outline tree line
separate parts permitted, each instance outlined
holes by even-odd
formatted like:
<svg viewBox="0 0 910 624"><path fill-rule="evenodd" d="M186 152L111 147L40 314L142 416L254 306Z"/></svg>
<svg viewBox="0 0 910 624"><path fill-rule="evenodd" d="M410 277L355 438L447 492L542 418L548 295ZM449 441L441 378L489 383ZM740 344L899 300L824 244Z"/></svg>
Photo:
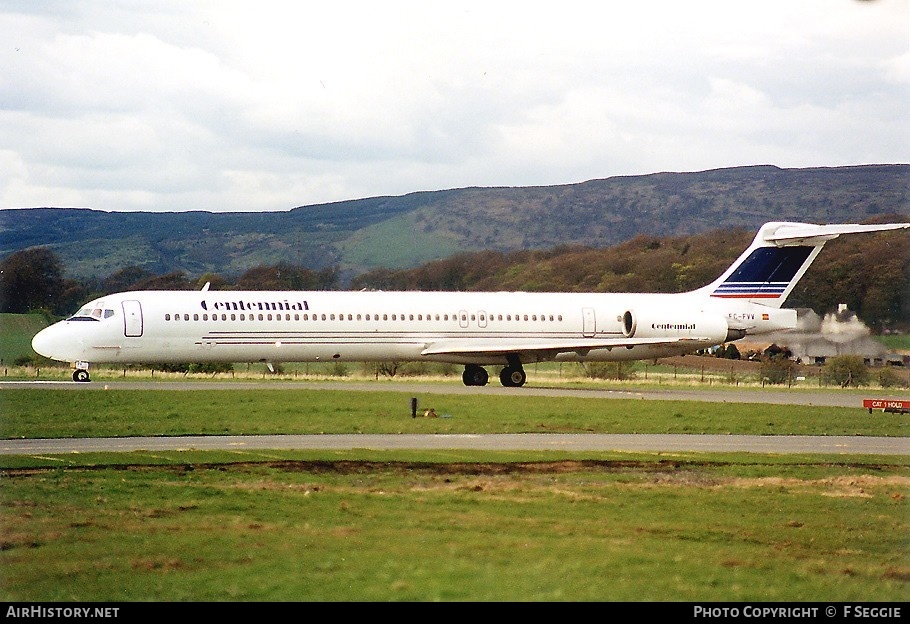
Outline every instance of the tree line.
<svg viewBox="0 0 910 624"><path fill-rule="evenodd" d="M269 266L262 265L251 268L233 280L214 274L206 274L193 278L180 271L157 275L139 266L125 267L102 279L79 280L66 278L59 258L49 248L39 247L19 251L0 261L0 312L13 313L43 312L52 316L63 316L75 312L81 304L98 297L116 292L136 290L199 290L208 282L211 290L331 290L337 287L337 271L333 267L316 271L285 263Z"/></svg>

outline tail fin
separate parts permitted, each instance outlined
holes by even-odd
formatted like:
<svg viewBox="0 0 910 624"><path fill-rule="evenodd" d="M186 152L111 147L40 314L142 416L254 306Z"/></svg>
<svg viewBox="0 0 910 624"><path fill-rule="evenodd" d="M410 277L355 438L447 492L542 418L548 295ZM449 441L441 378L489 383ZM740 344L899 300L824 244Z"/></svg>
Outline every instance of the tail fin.
<svg viewBox="0 0 910 624"><path fill-rule="evenodd" d="M779 309L798 281L803 276L826 242L844 234L908 228L910 223L865 225L851 224L820 225L788 222L770 222L762 226L750 246L717 280L696 292L719 298L735 298Z"/></svg>

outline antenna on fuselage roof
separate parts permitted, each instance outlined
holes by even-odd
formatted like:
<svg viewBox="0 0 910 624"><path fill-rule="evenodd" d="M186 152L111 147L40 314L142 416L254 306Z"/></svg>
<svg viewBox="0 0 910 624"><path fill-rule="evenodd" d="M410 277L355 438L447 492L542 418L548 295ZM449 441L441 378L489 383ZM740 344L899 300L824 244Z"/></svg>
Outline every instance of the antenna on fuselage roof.
<svg viewBox="0 0 910 624"><path fill-rule="evenodd" d="M201 291L208 291L210 286L210 282L208 280L201 289Z"/></svg>

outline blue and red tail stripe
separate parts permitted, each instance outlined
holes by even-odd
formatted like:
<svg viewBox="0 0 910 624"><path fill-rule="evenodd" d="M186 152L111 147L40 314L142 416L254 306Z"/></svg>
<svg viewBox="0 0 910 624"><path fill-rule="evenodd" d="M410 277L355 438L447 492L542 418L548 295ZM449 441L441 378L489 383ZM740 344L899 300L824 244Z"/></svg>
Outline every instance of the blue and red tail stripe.
<svg viewBox="0 0 910 624"><path fill-rule="evenodd" d="M808 259L814 248L810 246L789 246L785 247L761 247L756 249L712 291L711 296L725 298L776 299L784 296L794 279Z"/></svg>
<svg viewBox="0 0 910 624"><path fill-rule="evenodd" d="M782 296L790 282L768 283L736 282L724 282L715 289L711 296L730 298L765 298L774 299Z"/></svg>

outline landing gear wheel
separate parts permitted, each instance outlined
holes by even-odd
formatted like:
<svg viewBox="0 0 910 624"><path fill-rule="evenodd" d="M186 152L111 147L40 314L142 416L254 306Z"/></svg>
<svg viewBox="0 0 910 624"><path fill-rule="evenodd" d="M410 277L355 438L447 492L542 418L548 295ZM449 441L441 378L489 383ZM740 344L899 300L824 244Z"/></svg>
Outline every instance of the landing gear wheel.
<svg viewBox="0 0 910 624"><path fill-rule="evenodd" d="M526 374L523 368L518 367L506 366L500 373L500 380L502 385L506 387L522 387L526 381Z"/></svg>
<svg viewBox="0 0 910 624"><path fill-rule="evenodd" d="M73 372L72 379L76 382L90 382L90 376L88 371L83 369L78 369Z"/></svg>
<svg viewBox="0 0 910 624"><path fill-rule="evenodd" d="M485 386L488 382L488 372L483 368L476 365L467 365L462 377L464 385L469 386Z"/></svg>

